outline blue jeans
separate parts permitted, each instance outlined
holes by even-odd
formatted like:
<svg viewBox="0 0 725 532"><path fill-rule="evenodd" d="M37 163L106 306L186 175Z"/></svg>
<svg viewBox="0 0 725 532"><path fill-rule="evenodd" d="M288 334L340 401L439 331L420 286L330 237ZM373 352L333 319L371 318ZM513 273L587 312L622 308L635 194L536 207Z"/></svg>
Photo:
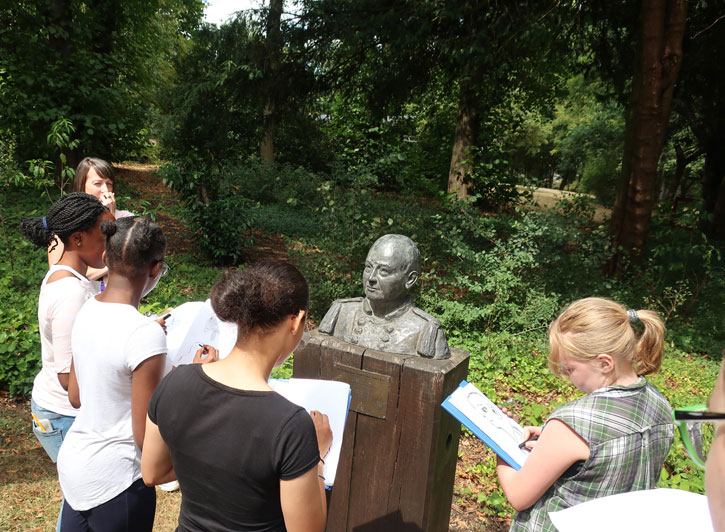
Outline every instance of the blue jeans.
<svg viewBox="0 0 725 532"><path fill-rule="evenodd" d="M62 415L40 407L31 399L31 412L45 425L46 419L50 425L51 430L43 430L39 427L34 419L32 420L33 432L54 464L56 463L59 450L63 441L76 417ZM63 501L62 501L56 529L59 532L60 528L63 510Z"/></svg>
<svg viewBox="0 0 725 532"><path fill-rule="evenodd" d="M41 421L47 420L51 426L51 430L43 431L33 419L33 432L54 464L56 463L59 450L61 445L71 426L76 417L63 415L43 408L39 406L31 399L31 412Z"/></svg>

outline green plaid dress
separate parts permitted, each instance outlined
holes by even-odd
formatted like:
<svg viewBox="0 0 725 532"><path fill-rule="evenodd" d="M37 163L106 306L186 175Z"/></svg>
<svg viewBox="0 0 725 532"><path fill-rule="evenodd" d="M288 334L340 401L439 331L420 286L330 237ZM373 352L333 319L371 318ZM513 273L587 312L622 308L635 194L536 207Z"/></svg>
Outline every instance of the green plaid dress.
<svg viewBox="0 0 725 532"><path fill-rule="evenodd" d="M569 426L589 444L590 456L579 469L561 476L532 507L515 515L509 531L556 532L555 528L548 516L548 512L564 509L595 498L626 492L654 488L659 479L662 467L674 438L670 404L660 393L642 377L637 383L627 386L613 386L599 389L584 397L556 408L548 420L557 419Z"/></svg>

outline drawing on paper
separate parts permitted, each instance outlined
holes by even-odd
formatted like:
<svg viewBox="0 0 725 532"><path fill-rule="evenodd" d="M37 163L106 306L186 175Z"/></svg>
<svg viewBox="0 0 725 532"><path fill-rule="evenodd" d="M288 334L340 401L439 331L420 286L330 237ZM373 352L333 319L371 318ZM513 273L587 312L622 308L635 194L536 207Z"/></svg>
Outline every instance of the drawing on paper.
<svg viewBox="0 0 725 532"><path fill-rule="evenodd" d="M472 419L476 424L482 427L487 427L486 432L493 436L492 431L496 431L494 439L504 448L504 441L513 447L517 447L522 440L523 434L523 428L508 416L496 405L487 397L478 390L474 389L468 393L467 399L469 403L478 419Z"/></svg>
<svg viewBox="0 0 725 532"><path fill-rule="evenodd" d="M511 418L474 385L463 381L455 391L443 402L442 406L474 433L510 465L518 470L522 467L529 455L529 451L518 447L523 440L524 429L515 420Z"/></svg>

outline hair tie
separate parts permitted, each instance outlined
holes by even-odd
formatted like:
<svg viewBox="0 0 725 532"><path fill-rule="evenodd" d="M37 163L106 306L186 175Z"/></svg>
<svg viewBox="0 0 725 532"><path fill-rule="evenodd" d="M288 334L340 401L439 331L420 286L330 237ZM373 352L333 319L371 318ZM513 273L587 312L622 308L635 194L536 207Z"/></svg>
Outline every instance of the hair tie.
<svg viewBox="0 0 725 532"><path fill-rule="evenodd" d="M637 311L633 309L627 309L626 313L628 317L630 324L634 324L640 322L639 317Z"/></svg>
<svg viewBox="0 0 725 532"><path fill-rule="evenodd" d="M42 218L42 222L45 229L48 230L47 219L46 221L46 216L43 216Z"/></svg>

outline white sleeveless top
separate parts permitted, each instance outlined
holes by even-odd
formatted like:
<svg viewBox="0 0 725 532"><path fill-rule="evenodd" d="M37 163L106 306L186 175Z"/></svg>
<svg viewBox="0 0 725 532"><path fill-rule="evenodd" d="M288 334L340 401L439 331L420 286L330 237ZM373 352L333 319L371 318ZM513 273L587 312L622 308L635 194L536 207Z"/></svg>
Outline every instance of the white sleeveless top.
<svg viewBox="0 0 725 532"><path fill-rule="evenodd" d="M67 416L76 416L77 410L70 405L67 392L59 383L58 373L69 373L72 358L71 341L71 330L80 309L89 298L99 292L97 284L90 281L72 268L64 265L52 265L41 284L38 308L38 319L41 344L42 367L34 381L32 397L36 404L45 409ZM71 272L74 277L66 277L47 284L49 276L60 270Z"/></svg>

